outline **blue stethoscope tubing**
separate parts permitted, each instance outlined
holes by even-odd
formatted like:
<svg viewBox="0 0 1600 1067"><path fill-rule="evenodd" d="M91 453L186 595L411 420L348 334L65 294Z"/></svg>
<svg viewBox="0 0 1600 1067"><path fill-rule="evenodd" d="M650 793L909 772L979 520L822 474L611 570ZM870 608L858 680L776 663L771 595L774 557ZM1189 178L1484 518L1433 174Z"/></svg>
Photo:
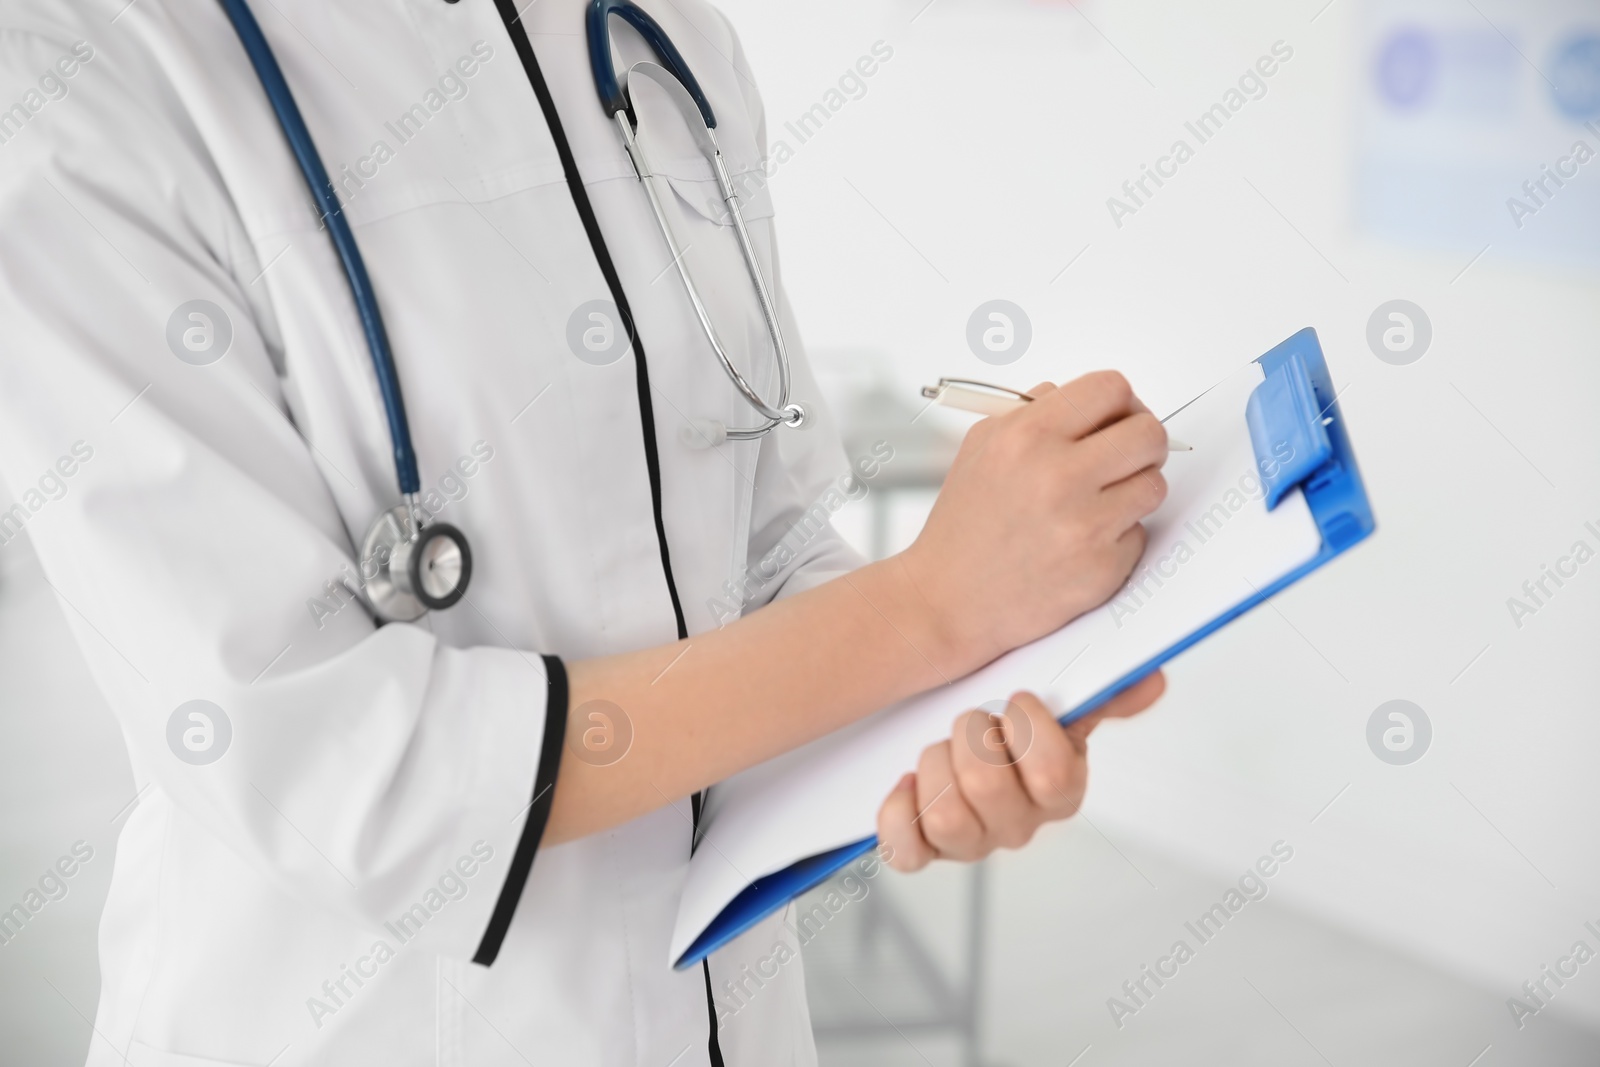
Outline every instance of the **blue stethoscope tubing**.
<svg viewBox="0 0 1600 1067"><path fill-rule="evenodd" d="M610 44L609 19L614 15L628 21L662 60L663 64L689 93L709 130L717 126L713 110L683 57L658 23L631 0L592 0L586 15L586 28L590 62L598 93L609 118L630 108L630 102L616 77Z"/></svg>
<svg viewBox="0 0 1600 1067"><path fill-rule="evenodd" d="M380 514L367 532L361 547L363 594L375 614L386 621L415 621L431 610L451 607L464 596L472 571L472 556L465 534L447 523L429 523L420 501L420 478L404 400L383 318L367 269L334 188L280 67L246 0L220 0L257 74L339 256L360 319L385 410L400 492L405 502Z"/></svg>
<svg viewBox="0 0 1600 1067"><path fill-rule="evenodd" d="M716 115L684 59L660 25L631 0L592 0L586 15L588 49L596 87L607 114L617 126L708 343L733 385L762 417L760 425L737 429L710 422L693 443L708 445L759 438L780 424L798 428L809 421L804 405L789 402L790 370L775 299L749 236L737 193L715 139ZM473 562L464 534L446 523L429 523L419 501L420 478L403 395L381 309L362 256L338 196L278 62L246 0L219 0L254 68L339 257L362 325L384 408L403 505L381 513L362 544L363 576L370 565L379 571L363 588L375 613L388 621L412 621L434 608L450 607L464 595ZM630 101L614 70L609 29L610 17L620 17L636 29L662 63L639 63L628 71L657 81L677 103L712 168L731 218L765 321L778 370L778 400L770 406L734 365L697 290L651 178L655 176L635 135Z"/></svg>
<svg viewBox="0 0 1600 1067"><path fill-rule="evenodd" d="M389 427L400 491L408 499L420 492L420 479L403 396L384 322L365 263L332 184L286 80L246 0L221 0L255 69L331 237L346 274L370 352Z"/></svg>

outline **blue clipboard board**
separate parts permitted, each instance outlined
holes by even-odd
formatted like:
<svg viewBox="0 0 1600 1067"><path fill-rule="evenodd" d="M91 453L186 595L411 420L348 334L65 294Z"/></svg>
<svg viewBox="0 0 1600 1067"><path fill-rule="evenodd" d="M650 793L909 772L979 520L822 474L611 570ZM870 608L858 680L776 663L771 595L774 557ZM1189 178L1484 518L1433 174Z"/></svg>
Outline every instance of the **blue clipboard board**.
<svg viewBox="0 0 1600 1067"><path fill-rule="evenodd" d="M1059 718L1062 725L1086 715L1205 638L1367 538L1376 529L1372 510L1339 409L1329 371L1314 328L1306 327L1257 359L1266 377L1251 395L1244 414L1258 461L1272 458L1274 442L1291 442L1295 460L1264 477L1266 507L1270 510L1292 489L1300 488L1323 540L1319 551L1308 561L1275 580L1133 670ZM673 965L680 970L692 966L878 845L875 835L807 858L751 883L725 907Z"/></svg>

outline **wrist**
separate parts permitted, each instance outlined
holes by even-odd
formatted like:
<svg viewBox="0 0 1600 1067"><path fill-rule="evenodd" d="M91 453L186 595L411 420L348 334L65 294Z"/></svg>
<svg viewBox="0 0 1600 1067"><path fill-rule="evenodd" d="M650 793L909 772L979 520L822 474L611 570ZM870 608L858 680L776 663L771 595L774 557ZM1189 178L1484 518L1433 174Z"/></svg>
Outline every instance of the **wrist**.
<svg viewBox="0 0 1600 1067"><path fill-rule="evenodd" d="M860 575L865 581L862 591L868 594L905 643L909 644L938 676L936 684L947 684L971 672L988 659L959 628L954 614L939 602L936 575L924 567L914 547L872 564Z"/></svg>

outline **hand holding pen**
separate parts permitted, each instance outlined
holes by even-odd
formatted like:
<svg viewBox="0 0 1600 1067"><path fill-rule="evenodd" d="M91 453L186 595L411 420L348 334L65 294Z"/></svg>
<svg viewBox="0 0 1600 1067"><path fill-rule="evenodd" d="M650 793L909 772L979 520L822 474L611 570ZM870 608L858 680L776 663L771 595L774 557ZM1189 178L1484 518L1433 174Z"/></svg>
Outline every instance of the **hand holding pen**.
<svg viewBox="0 0 1600 1067"><path fill-rule="evenodd" d="M987 416L1005 415L1034 400L1032 395L1003 386L963 378L939 378L937 385L924 387L921 391L923 397L947 407ZM1169 436L1168 452L1191 451L1193 447Z"/></svg>

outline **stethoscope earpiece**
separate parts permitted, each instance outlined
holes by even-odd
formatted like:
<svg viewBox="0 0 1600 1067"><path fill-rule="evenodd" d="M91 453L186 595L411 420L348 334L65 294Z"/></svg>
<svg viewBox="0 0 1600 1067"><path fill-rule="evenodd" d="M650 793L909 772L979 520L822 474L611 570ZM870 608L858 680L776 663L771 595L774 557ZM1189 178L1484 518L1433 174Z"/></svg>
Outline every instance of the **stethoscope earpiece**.
<svg viewBox="0 0 1600 1067"><path fill-rule="evenodd" d="M788 403L780 412L784 417L773 421L766 427L750 430L732 430L719 420L704 418L688 418L679 430L679 440L686 447L696 450L714 448L730 440L748 440L758 438L774 425L782 424L797 430L807 429L813 423L810 411L802 403Z"/></svg>

